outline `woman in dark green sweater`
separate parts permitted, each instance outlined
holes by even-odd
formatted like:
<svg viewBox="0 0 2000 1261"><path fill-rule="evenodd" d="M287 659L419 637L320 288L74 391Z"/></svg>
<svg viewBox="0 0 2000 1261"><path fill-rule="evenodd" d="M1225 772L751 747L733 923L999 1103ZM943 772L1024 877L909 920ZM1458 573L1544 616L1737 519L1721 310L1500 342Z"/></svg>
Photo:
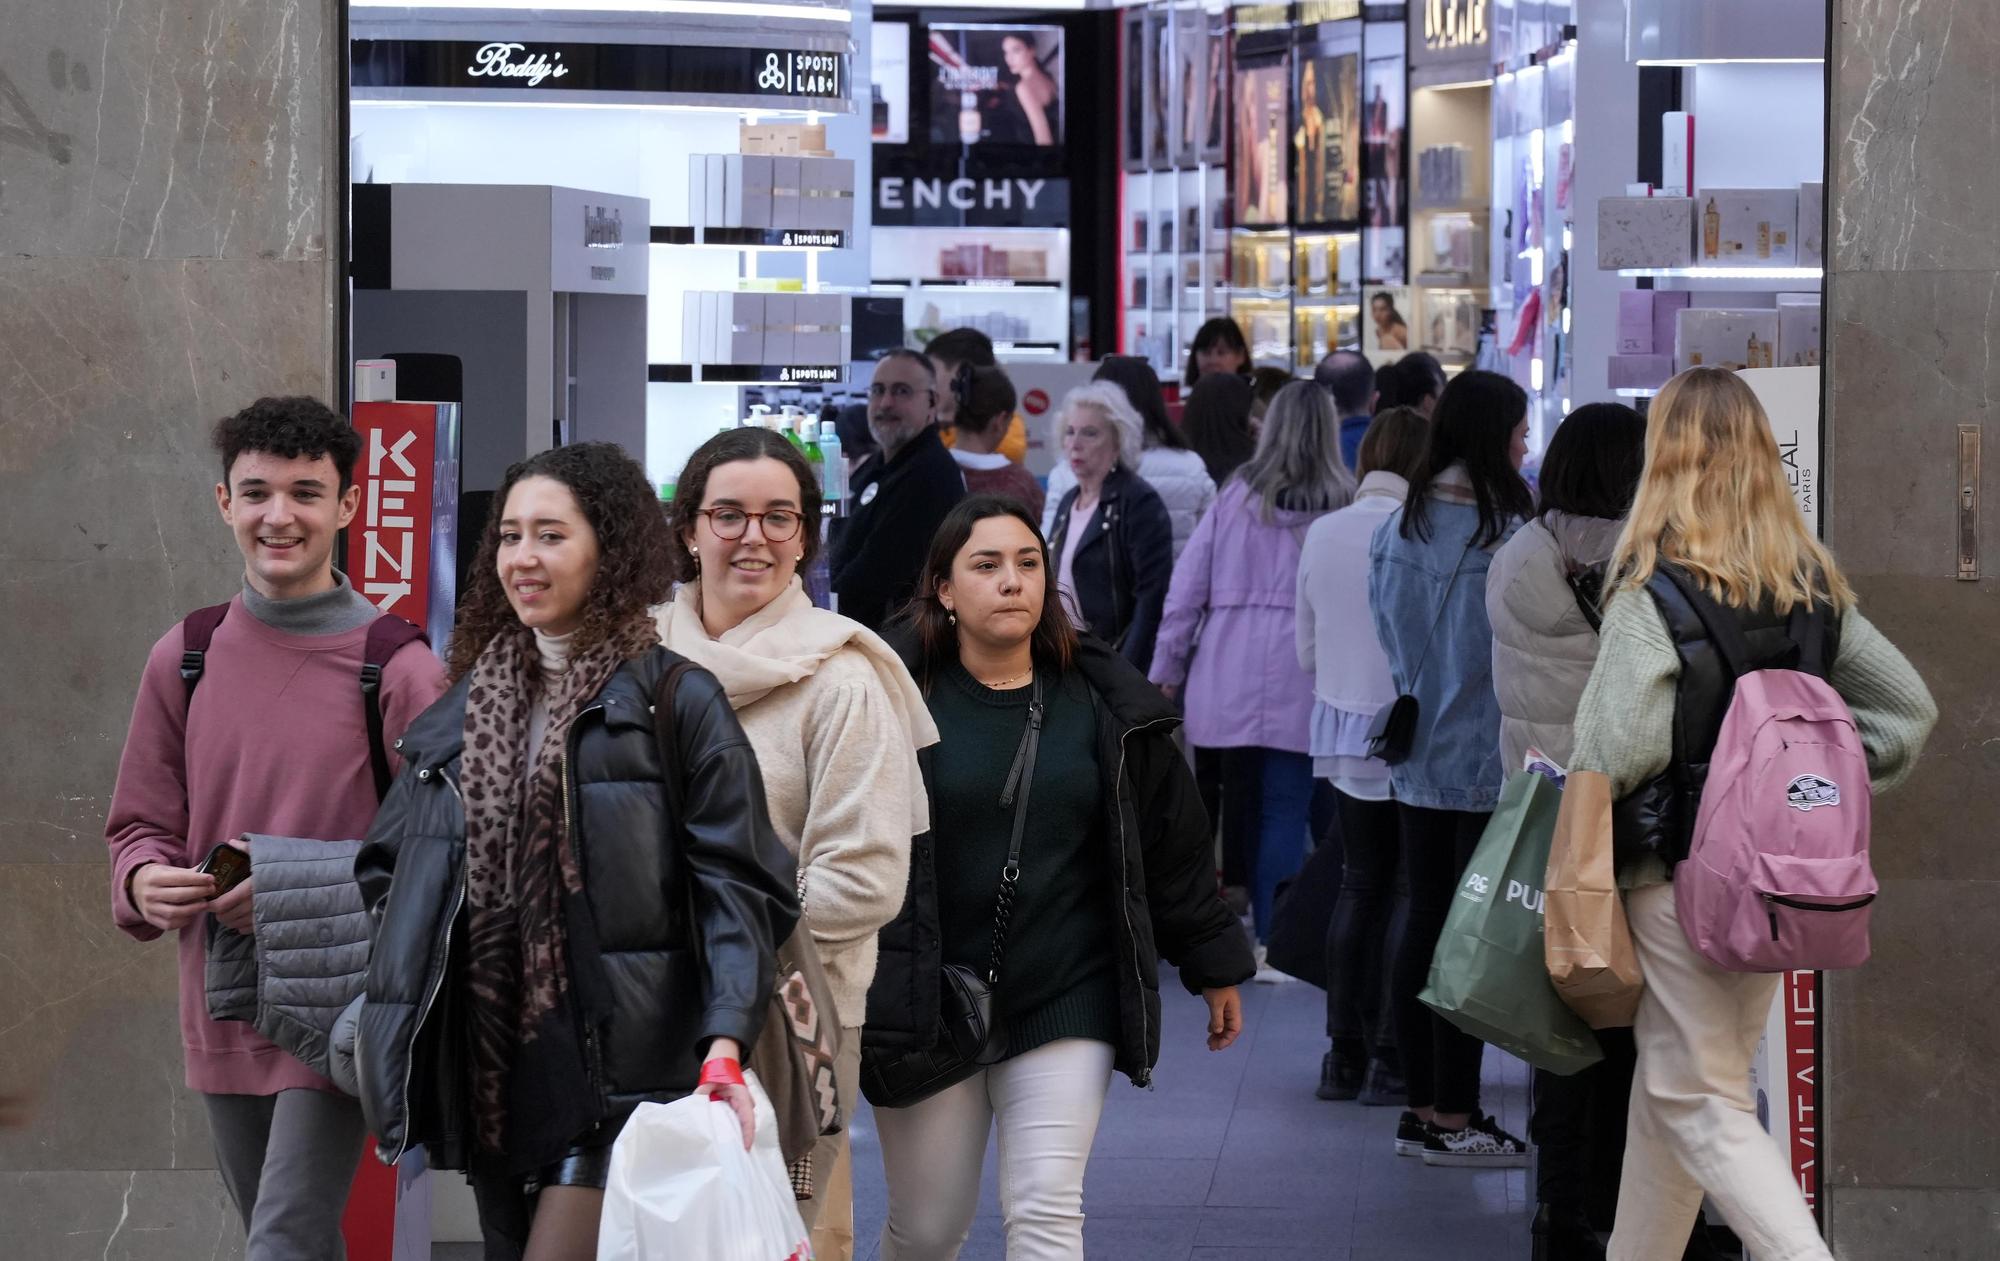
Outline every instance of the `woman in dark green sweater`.
<svg viewBox="0 0 2000 1261"><path fill-rule="evenodd" d="M1208 1001L1210 1049L1230 1046L1242 1026L1238 984L1254 972L1248 941L1218 896L1209 831L1190 774L1171 737L1178 717L1144 678L1104 644L1078 636L1049 590L1047 548L1031 517L1012 499L978 495L962 502L940 527L911 609L907 657L926 694L942 743L921 753L934 831L913 844L911 894L902 916L883 933L864 1047L895 1052L921 1046L934 1021L939 968L955 964L986 974L994 956L997 897L1013 851L1016 791L1027 803L994 1001L1005 1054L969 1078L909 1106L875 1110L891 1200L880 1255L884 1261L948 1261L956 1256L975 1214L986 1144L997 1123L1008 1261L1082 1258L1081 1182L1112 1070L1146 1084L1159 1047L1158 962L1177 962L1185 987Z"/></svg>

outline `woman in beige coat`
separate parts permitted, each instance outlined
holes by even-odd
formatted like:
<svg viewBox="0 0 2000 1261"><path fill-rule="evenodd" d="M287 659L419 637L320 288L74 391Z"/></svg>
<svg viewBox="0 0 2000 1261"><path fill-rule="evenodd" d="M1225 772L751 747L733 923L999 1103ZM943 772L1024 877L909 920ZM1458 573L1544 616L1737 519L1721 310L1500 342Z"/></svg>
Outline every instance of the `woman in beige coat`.
<svg viewBox="0 0 2000 1261"><path fill-rule="evenodd" d="M799 578L817 551L822 494L810 466L785 439L765 429L741 428L717 435L696 451L681 474L670 513L680 591L658 614L663 643L718 676L758 758L773 827L798 858L803 925L810 930L830 981L843 1035L835 1076L843 1114L851 1117L857 1100L860 1033L877 958L876 934L900 909L906 892L911 838L930 826L916 752L939 738L922 697L897 655L863 625L812 605ZM843 1259L852 1256L852 1184L846 1132L823 1139L813 1155L815 1195L802 1203L817 1257Z"/></svg>

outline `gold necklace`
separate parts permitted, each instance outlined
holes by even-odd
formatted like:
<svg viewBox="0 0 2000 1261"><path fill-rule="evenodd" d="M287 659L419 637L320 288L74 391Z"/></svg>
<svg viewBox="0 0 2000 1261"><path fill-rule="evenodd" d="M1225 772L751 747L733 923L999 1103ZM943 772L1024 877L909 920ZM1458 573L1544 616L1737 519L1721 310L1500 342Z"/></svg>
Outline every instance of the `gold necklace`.
<svg viewBox="0 0 2000 1261"><path fill-rule="evenodd" d="M982 686L992 690L1001 690L1012 684L1018 683L1031 677L1035 673L1032 664L1028 670L1006 679L991 683L978 679Z"/></svg>

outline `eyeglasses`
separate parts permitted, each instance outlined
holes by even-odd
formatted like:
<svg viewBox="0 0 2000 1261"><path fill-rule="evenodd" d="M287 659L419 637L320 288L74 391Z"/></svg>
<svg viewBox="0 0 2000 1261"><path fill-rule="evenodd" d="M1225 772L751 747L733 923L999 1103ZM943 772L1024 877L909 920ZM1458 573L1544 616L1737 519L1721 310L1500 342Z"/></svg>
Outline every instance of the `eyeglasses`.
<svg viewBox="0 0 2000 1261"><path fill-rule="evenodd" d="M696 515L707 516L712 530L718 538L727 541L735 541L743 537L751 520L756 518L760 523L764 538L771 542L782 542L790 540L798 533L803 519L802 514L791 510L777 509L764 512L752 512L730 507L697 510Z"/></svg>
<svg viewBox="0 0 2000 1261"><path fill-rule="evenodd" d="M904 382L886 383L874 382L869 387L870 400L879 401L886 396L900 402L911 400L916 397L920 390ZM930 393L935 398L935 391L926 389L922 392Z"/></svg>

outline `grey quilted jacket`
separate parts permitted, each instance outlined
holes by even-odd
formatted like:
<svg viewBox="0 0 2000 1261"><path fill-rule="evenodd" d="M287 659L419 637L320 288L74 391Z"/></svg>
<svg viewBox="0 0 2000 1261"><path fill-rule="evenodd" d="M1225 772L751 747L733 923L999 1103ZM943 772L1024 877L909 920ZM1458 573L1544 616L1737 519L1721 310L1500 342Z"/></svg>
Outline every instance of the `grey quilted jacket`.
<svg viewBox="0 0 2000 1261"><path fill-rule="evenodd" d="M340 1079L329 1063L329 1042L337 1020L362 992L369 954L369 923L354 876L354 860L362 841L330 841L248 835L253 873L254 938L229 930L210 918L205 985L209 1012L215 1020L244 1020L316 1072Z"/></svg>

